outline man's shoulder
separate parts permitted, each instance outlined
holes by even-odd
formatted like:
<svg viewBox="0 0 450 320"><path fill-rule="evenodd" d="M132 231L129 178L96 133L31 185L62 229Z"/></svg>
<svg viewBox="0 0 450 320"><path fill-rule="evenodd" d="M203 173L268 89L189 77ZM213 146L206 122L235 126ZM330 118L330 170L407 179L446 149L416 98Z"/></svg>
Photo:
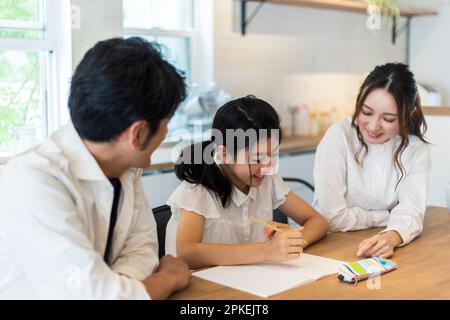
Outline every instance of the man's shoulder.
<svg viewBox="0 0 450 320"><path fill-rule="evenodd" d="M63 183L72 180L71 166L70 161L63 151L61 147L57 144L51 136L40 144L34 147L12 157L2 170L1 181L4 188L11 188L24 186L26 184L45 183L51 180Z"/></svg>
<svg viewBox="0 0 450 320"><path fill-rule="evenodd" d="M55 171L63 171L68 165L68 160L60 148L52 140L48 139L43 143L12 157L4 168L5 172L23 170L34 170L48 172Z"/></svg>

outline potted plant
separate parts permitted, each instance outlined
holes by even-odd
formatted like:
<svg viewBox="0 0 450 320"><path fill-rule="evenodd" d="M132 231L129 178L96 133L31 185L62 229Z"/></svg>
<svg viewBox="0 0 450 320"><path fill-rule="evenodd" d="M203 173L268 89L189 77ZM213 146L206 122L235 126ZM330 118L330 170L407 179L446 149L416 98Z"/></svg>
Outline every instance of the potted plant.
<svg viewBox="0 0 450 320"><path fill-rule="evenodd" d="M378 7L382 15L383 14L389 16L398 16L400 13L399 7L396 2L396 0L365 0L367 3L369 7L374 6Z"/></svg>
<svg viewBox="0 0 450 320"><path fill-rule="evenodd" d="M368 6L367 7L368 18L366 24L369 30L377 30L381 29L381 16L383 15L389 17L397 17L401 14L398 6L395 0L365 0Z"/></svg>

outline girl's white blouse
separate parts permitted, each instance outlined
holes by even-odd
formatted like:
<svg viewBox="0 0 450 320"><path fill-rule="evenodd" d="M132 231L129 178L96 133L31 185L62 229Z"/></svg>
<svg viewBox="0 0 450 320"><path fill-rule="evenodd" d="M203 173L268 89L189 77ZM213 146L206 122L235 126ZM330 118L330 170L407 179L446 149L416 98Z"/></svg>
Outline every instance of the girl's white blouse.
<svg viewBox="0 0 450 320"><path fill-rule="evenodd" d="M289 188L279 175L267 175L259 187L251 188L249 193L245 194L233 186L231 198L227 207L223 208L221 201L217 196L203 186L193 184L183 181L168 199L167 203L171 208L172 216L168 223L166 231L166 253L176 256L176 237L179 214L182 209L194 212L205 218L202 242L213 243L234 244L266 241L262 234L263 226L248 219L252 215L267 222L273 220L273 210L281 206L286 200Z"/></svg>
<svg viewBox="0 0 450 320"><path fill-rule="evenodd" d="M369 144L367 154L361 167L356 161L354 156L361 146L356 131L352 126L349 118L332 126L326 133L319 145L316 154L314 171L315 193L313 206L326 218L332 231L344 231L364 229L374 227L387 227L383 232L394 230L398 232L403 240L403 245L407 244L420 234L423 228L423 220L425 212L429 179L431 170L430 147L416 136L409 135L409 144L403 152L401 159L405 171L405 175L396 188L400 172L394 166L393 155L402 139L398 136L382 144Z"/></svg>

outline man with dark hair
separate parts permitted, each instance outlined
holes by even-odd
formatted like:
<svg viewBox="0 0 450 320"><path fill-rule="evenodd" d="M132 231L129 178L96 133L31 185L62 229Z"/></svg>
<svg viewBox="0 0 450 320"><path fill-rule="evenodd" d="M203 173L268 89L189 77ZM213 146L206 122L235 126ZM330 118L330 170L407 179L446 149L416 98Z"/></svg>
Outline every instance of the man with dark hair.
<svg viewBox="0 0 450 320"><path fill-rule="evenodd" d="M155 221L145 197L141 180L142 169L150 164L150 157L163 140L167 132L167 124L178 106L185 98L186 92L183 75L161 57L158 46L137 38L113 39L100 42L87 52L73 75L69 100L71 122L40 145L12 159L4 170L0 184L0 298L113 299L165 299L172 293L188 285L190 273L186 264L178 258L167 256L158 261L158 247Z"/></svg>

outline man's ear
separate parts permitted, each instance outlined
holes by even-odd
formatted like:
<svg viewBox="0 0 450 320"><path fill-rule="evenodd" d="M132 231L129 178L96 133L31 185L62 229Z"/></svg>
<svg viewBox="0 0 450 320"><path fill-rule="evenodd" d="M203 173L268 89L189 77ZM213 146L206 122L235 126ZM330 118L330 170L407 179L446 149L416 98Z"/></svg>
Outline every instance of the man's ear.
<svg viewBox="0 0 450 320"><path fill-rule="evenodd" d="M145 143L148 135L149 129L148 124L147 122L143 120L138 120L140 121L136 121L126 130L128 131L127 138L128 141L132 148L138 150L136 149L141 149L142 147Z"/></svg>

